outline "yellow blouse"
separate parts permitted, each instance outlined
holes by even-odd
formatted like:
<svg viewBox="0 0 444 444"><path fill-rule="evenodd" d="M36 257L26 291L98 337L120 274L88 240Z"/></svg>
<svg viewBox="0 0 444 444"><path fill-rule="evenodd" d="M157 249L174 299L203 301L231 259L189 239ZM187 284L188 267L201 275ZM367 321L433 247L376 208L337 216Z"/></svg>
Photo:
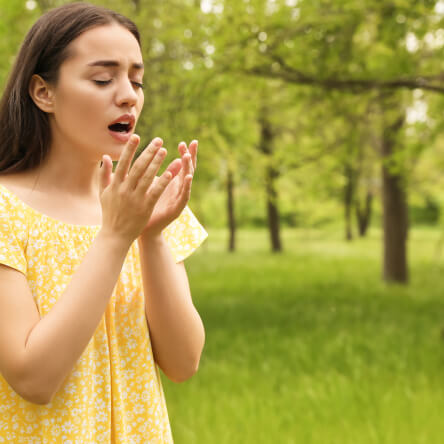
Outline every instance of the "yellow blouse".
<svg viewBox="0 0 444 444"><path fill-rule="evenodd" d="M91 340L57 394L48 405L33 404L20 397L0 374L0 443L29 444L98 444L173 443L158 367L154 362L146 319L138 245L136 240L130 248L106 310ZM0 262L23 273L26 277L41 317L49 312L63 292L99 230L100 226L71 225L52 218L33 209L0 184ZM207 233L187 207L180 216L164 230L163 235L176 261L180 262L193 252L207 237Z"/></svg>

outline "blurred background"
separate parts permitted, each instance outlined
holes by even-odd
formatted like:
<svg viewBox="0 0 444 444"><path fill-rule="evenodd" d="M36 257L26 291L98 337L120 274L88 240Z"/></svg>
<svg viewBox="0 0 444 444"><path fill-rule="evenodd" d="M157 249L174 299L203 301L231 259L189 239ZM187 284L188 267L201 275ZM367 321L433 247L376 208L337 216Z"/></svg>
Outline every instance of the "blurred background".
<svg viewBox="0 0 444 444"><path fill-rule="evenodd" d="M444 218L444 136L444 0L368 0L105 0L94 2L129 16L141 30L145 70L145 107L137 128L143 147L155 136L161 136L171 158L176 157L178 142L199 139L198 164L190 206L209 233L209 238L186 263L195 303L206 326L206 344L199 371L191 380L179 385L163 380L176 444L360 443L442 443L444 400ZM20 43L33 22L47 9L70 2L53 0L0 0L0 88L3 88Z"/></svg>

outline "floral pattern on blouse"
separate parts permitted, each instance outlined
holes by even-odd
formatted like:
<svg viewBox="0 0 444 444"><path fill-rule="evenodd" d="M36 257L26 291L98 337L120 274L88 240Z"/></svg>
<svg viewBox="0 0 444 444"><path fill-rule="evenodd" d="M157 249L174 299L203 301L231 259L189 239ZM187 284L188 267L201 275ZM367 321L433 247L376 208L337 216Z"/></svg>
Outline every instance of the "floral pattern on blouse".
<svg viewBox="0 0 444 444"><path fill-rule="evenodd" d="M0 374L0 443L29 444L146 444L169 444L173 441L158 367L154 361L146 318L138 244L137 239L130 247L106 310L91 340L60 389L48 405L39 405L26 401L17 394ZM41 317L45 316L57 302L99 231L100 226L71 225L54 219L31 208L5 187L0 184L0 263L18 270L25 275ZM187 206L180 216L164 230L163 235L177 263L184 260L203 242L208 235Z"/></svg>

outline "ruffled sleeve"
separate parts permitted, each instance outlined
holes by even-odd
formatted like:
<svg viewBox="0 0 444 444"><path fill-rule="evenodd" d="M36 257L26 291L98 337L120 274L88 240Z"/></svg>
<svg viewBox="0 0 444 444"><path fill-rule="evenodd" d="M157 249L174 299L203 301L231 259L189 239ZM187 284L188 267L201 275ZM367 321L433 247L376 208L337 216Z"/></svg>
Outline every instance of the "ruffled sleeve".
<svg viewBox="0 0 444 444"><path fill-rule="evenodd" d="M179 217L164 229L162 234L170 249L176 262L177 263L182 261L193 253L201 244L207 238L208 234L189 208L188 205L182 212Z"/></svg>
<svg viewBox="0 0 444 444"><path fill-rule="evenodd" d="M1 197L0 198L0 263L16 269L26 275L27 271L27 262L25 254L25 247L23 244L20 232L22 224L18 220L16 225L10 217L9 213L3 204Z"/></svg>

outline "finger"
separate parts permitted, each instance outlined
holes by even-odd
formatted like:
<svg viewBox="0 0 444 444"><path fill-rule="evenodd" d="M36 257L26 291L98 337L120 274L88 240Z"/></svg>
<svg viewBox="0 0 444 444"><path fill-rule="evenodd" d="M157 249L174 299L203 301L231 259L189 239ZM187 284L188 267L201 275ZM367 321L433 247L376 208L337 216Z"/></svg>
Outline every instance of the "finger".
<svg viewBox="0 0 444 444"><path fill-rule="evenodd" d="M187 149L185 142L181 142L180 146L179 147L179 151L183 157L186 153L190 153L190 166L189 170L183 172L182 179L182 183L185 176L188 172L189 172L194 175L194 171L195 159L197 152L197 141L193 140L190 145ZM194 155L194 160L193 157L193 153Z"/></svg>
<svg viewBox="0 0 444 444"><path fill-rule="evenodd" d="M189 174L193 175L193 171L191 157L190 153L187 152L182 158L182 164L183 178L185 178L185 176Z"/></svg>
<svg viewBox="0 0 444 444"><path fill-rule="evenodd" d="M162 145L163 141L159 138L154 138L150 143L144 150L137 159L132 166L128 176L128 187L132 190L136 189L138 185L140 179L145 173L148 167L151 163L160 149ZM161 160L163 161L163 157ZM165 152L166 155L166 149Z"/></svg>
<svg viewBox="0 0 444 444"><path fill-rule="evenodd" d="M181 159L183 159L183 157L187 152L186 142L180 142L178 146L178 150L181 156ZM182 168L179 175L179 189L181 189L183 185L183 182L185 175L184 169Z"/></svg>
<svg viewBox="0 0 444 444"><path fill-rule="evenodd" d="M145 194L148 189L152 183L162 163L166 156L167 152L166 148L160 148L154 156L153 160L149 164L145 171L140 178L137 184L135 189L136 189L138 193Z"/></svg>
<svg viewBox="0 0 444 444"><path fill-rule="evenodd" d="M186 143L182 141L182 142L179 143L178 148L179 154L180 152L181 157L187 152L187 148Z"/></svg>
<svg viewBox="0 0 444 444"><path fill-rule="evenodd" d="M168 165L167 170L168 170L173 174L173 178L174 177L179 174L182 168L182 163L181 159L175 159Z"/></svg>
<svg viewBox="0 0 444 444"><path fill-rule="evenodd" d="M189 164L189 168L190 174L194 176L194 169L192 157L191 153L189 151L189 155L190 157L188 162Z"/></svg>
<svg viewBox="0 0 444 444"><path fill-rule="evenodd" d="M133 156L140 141L140 137L134 133L131 137L128 143L124 148L119 159L114 175L114 180L117 180L119 182L123 182L127 176Z"/></svg>
<svg viewBox="0 0 444 444"><path fill-rule="evenodd" d="M173 177L173 175L171 171L167 169L155 182L149 189L147 195L147 199L148 203L151 207L155 207L154 206L160 197L163 192L171 181Z"/></svg>
<svg viewBox="0 0 444 444"><path fill-rule="evenodd" d="M100 169L99 175L100 177L99 184L100 194L103 194L102 193L107 186L111 183L112 175L112 168L113 166L111 158L107 155L102 156L102 165Z"/></svg>
<svg viewBox="0 0 444 444"><path fill-rule="evenodd" d="M181 210L183 210L189 201L191 193L191 188L193 179L193 175L186 175L184 179L184 182L182 190L179 199L179 205Z"/></svg>
<svg viewBox="0 0 444 444"><path fill-rule="evenodd" d="M193 164L193 168L194 170L196 169L197 161L198 141L197 140L193 140L190 144L188 149L191 155Z"/></svg>

